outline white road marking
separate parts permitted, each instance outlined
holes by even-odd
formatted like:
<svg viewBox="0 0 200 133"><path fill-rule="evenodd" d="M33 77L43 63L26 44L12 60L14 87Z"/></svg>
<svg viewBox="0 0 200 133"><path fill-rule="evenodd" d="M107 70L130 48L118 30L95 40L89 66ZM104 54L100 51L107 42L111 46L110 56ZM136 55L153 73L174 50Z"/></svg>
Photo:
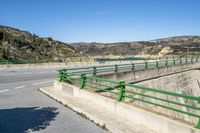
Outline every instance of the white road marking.
<svg viewBox="0 0 200 133"><path fill-rule="evenodd" d="M47 73L47 71L40 71L42 72L37 72L40 73Z"/></svg>
<svg viewBox="0 0 200 133"><path fill-rule="evenodd" d="M28 72L26 73L22 73L18 75L28 75L33 73Z"/></svg>
<svg viewBox="0 0 200 133"><path fill-rule="evenodd" d="M0 93L6 92L10 90L8 89L4 90L1 90Z"/></svg>
<svg viewBox="0 0 200 133"><path fill-rule="evenodd" d="M15 73L7 74L3 74L4 76L8 76L21 75L28 75L33 73L27 72L25 73Z"/></svg>
<svg viewBox="0 0 200 133"><path fill-rule="evenodd" d="M46 81L37 83L31 84L34 85L38 85L48 83L52 82L52 80L48 81Z"/></svg>
<svg viewBox="0 0 200 133"><path fill-rule="evenodd" d="M5 76L9 76L16 75L18 74L2 74Z"/></svg>
<svg viewBox="0 0 200 133"><path fill-rule="evenodd" d="M20 89L26 87L24 86L19 86L14 88L15 90Z"/></svg>

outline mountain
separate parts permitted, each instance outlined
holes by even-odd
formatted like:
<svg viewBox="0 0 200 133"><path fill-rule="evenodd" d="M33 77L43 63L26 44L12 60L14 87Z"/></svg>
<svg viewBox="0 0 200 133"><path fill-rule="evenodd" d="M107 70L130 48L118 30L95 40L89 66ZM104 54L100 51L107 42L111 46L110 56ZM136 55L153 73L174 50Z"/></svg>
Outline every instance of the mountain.
<svg viewBox="0 0 200 133"><path fill-rule="evenodd" d="M160 39L153 40L149 41L131 42L111 43L77 43L69 44L74 47L78 50L78 51L91 56L108 56L106 55L121 56L132 55L136 56L153 55L163 56L164 55L183 55L181 56L189 55L200 54L200 36L179 36L175 37L172 37Z"/></svg>
<svg viewBox="0 0 200 133"><path fill-rule="evenodd" d="M104 43L99 43L93 42L89 43L83 42L67 44L59 41L56 41L51 38L42 38L28 32L13 28L5 26L0 26L0 60L5 60L34 61L38 62L43 60L54 61L62 61L69 57L75 57L88 56L92 57L97 56L110 56L108 57L117 56L128 56L145 57L153 55L157 56L170 55L179 55L183 56L188 55L200 55L200 36L179 36L153 40L149 41L129 42Z"/></svg>
<svg viewBox="0 0 200 133"><path fill-rule="evenodd" d="M7 59L12 60L20 60L39 61L43 60L54 61L60 61L68 57L75 57L79 56L79 55L78 51L71 46L65 43L58 41L56 41L49 37L50 38L41 38L37 36L26 31L24 31L17 29L5 26L0 25L0 60L4 59L7 60Z"/></svg>

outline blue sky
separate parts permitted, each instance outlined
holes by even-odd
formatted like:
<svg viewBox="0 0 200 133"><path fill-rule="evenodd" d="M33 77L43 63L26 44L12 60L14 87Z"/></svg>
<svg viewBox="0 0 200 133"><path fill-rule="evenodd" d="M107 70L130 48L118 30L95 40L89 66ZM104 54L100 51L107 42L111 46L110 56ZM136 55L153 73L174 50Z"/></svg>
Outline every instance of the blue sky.
<svg viewBox="0 0 200 133"><path fill-rule="evenodd" d="M0 6L0 24L18 28L29 31L43 37L47 37L50 36L57 40L68 42L107 42L130 41L136 41L149 40L171 36L190 35L200 35L200 0L2 0Z"/></svg>

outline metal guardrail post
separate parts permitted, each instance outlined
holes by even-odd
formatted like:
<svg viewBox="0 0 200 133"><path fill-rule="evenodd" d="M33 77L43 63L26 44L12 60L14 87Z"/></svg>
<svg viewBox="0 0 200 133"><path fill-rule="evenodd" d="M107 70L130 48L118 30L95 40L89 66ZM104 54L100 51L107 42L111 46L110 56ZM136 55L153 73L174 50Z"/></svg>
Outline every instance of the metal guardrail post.
<svg viewBox="0 0 200 133"><path fill-rule="evenodd" d="M67 79L67 73L65 76L65 73L63 72L68 70L62 70L64 69L60 70L59 69L59 74L60 78L59 81L62 82L64 81L64 77L66 76Z"/></svg>
<svg viewBox="0 0 200 133"><path fill-rule="evenodd" d="M180 64L182 64L182 59L180 57Z"/></svg>
<svg viewBox="0 0 200 133"><path fill-rule="evenodd" d="M148 67L148 62L145 62L145 69L149 68Z"/></svg>
<svg viewBox="0 0 200 133"><path fill-rule="evenodd" d="M160 62L156 61L156 68L160 67L159 66L159 63Z"/></svg>
<svg viewBox="0 0 200 133"><path fill-rule="evenodd" d="M173 65L175 65L175 60L173 58Z"/></svg>
<svg viewBox="0 0 200 133"><path fill-rule="evenodd" d="M81 77L82 81L81 79L80 89L83 89L85 87L86 79L86 74L82 74Z"/></svg>
<svg viewBox="0 0 200 133"><path fill-rule="evenodd" d="M115 73L118 72L118 65L115 64Z"/></svg>
<svg viewBox="0 0 200 133"><path fill-rule="evenodd" d="M166 60L166 66L168 66L168 60Z"/></svg>
<svg viewBox="0 0 200 133"><path fill-rule="evenodd" d="M120 102L124 101L125 87L127 87L123 84L126 82L122 81L120 83L120 90L118 100Z"/></svg>
<svg viewBox="0 0 200 133"><path fill-rule="evenodd" d="M132 63L132 71L136 70L135 69L135 65L136 64Z"/></svg>
<svg viewBox="0 0 200 133"><path fill-rule="evenodd" d="M192 54L191 63L193 63L193 56Z"/></svg>
<svg viewBox="0 0 200 133"><path fill-rule="evenodd" d="M93 75L96 75L97 70L96 72L96 66L93 66Z"/></svg>
<svg viewBox="0 0 200 133"><path fill-rule="evenodd" d="M200 129L200 118L199 118L196 128Z"/></svg>
<svg viewBox="0 0 200 133"><path fill-rule="evenodd" d="M200 118L199 118L196 128L200 129ZM200 97L198 97L198 102L200 105Z"/></svg>
<svg viewBox="0 0 200 133"><path fill-rule="evenodd" d="M193 65L193 57L192 55L191 62Z"/></svg>

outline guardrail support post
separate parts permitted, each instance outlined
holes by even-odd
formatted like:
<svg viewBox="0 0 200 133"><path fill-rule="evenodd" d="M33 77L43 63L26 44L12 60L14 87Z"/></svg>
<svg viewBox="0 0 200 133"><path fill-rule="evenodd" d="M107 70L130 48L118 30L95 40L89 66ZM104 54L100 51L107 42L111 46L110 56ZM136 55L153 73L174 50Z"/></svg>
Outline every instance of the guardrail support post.
<svg viewBox="0 0 200 133"><path fill-rule="evenodd" d="M159 63L160 62L156 61L156 68L160 67L159 66Z"/></svg>
<svg viewBox="0 0 200 133"><path fill-rule="evenodd" d="M182 59L180 57L180 64L182 64Z"/></svg>
<svg viewBox="0 0 200 133"><path fill-rule="evenodd" d="M136 70L135 69L135 65L136 64L132 63L132 71Z"/></svg>
<svg viewBox="0 0 200 133"><path fill-rule="evenodd" d="M118 72L118 65L115 64L115 73Z"/></svg>
<svg viewBox="0 0 200 133"><path fill-rule="evenodd" d="M149 68L148 67L148 62L145 62L145 69Z"/></svg>
<svg viewBox="0 0 200 133"><path fill-rule="evenodd" d="M93 66L93 75L96 75L96 66Z"/></svg>
<svg viewBox="0 0 200 133"><path fill-rule="evenodd" d="M199 118L196 128L200 129L200 118Z"/></svg>
<svg viewBox="0 0 200 133"><path fill-rule="evenodd" d="M59 79L60 77L59 81L62 82L64 81L64 74L65 74L63 69L61 70L59 70Z"/></svg>
<svg viewBox="0 0 200 133"><path fill-rule="evenodd" d="M186 65L188 62L188 60L186 56Z"/></svg>
<svg viewBox="0 0 200 133"><path fill-rule="evenodd" d="M166 66L168 66L168 60L166 60Z"/></svg>
<svg viewBox="0 0 200 133"><path fill-rule="evenodd" d="M124 101L125 87L124 83L126 82L122 81L120 83L120 91L118 99L119 103L120 102Z"/></svg>
<svg viewBox="0 0 200 133"><path fill-rule="evenodd" d="M175 59L173 59L173 65L175 65Z"/></svg>
<svg viewBox="0 0 200 133"><path fill-rule="evenodd" d="M192 55L191 62L193 65L193 57Z"/></svg>
<svg viewBox="0 0 200 133"><path fill-rule="evenodd" d="M80 89L83 89L85 87L86 79L86 74L82 74L81 77L82 81L81 79Z"/></svg>

